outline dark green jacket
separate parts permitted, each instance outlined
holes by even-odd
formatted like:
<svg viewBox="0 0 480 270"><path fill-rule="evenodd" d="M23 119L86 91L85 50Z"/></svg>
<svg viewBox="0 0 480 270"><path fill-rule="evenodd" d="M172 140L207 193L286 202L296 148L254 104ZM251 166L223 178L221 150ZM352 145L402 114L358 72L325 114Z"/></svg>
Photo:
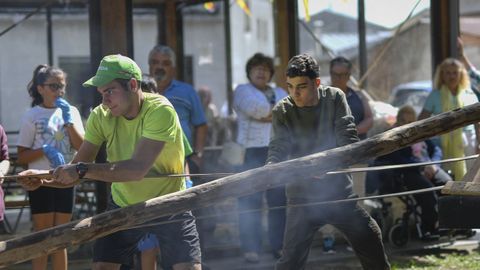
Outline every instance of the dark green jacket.
<svg viewBox="0 0 480 270"><path fill-rule="evenodd" d="M272 131L267 162L279 162L350 144L359 140L353 118L344 94L340 89L321 85L319 89L320 98L317 106L300 108L295 105L293 99L289 96L280 101L273 109ZM329 176L322 179L298 179L287 186L287 198L291 201L319 201L343 198L352 195L351 182L350 176L345 174Z"/></svg>

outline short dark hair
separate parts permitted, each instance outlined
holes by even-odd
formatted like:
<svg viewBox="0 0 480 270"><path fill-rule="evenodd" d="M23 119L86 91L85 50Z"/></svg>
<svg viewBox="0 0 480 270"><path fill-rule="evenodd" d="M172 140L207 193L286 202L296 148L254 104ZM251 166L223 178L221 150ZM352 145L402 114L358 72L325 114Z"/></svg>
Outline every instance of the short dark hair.
<svg viewBox="0 0 480 270"><path fill-rule="evenodd" d="M247 62L246 67L246 71L247 77L250 81L250 77L249 74L251 70L252 69L257 66L266 66L269 70L271 75L270 79L273 77L274 73L274 67L273 60L271 57L267 56L262 53L255 53Z"/></svg>
<svg viewBox="0 0 480 270"><path fill-rule="evenodd" d="M153 77L147 74L143 74L142 76L141 87L143 91L152 93L156 93L157 91L157 83Z"/></svg>
<svg viewBox="0 0 480 270"><path fill-rule="evenodd" d="M311 56L307 54L303 54L294 56L290 59L287 65L286 74L287 77L297 77L306 76L311 79L315 79L319 77L319 67L315 59Z"/></svg>
<svg viewBox="0 0 480 270"><path fill-rule="evenodd" d="M117 78L113 80L117 82L118 82L125 91L128 91L129 89L128 85L130 81L130 79L125 79ZM141 83L139 80L138 83Z"/></svg>
<svg viewBox="0 0 480 270"><path fill-rule="evenodd" d="M336 57L330 61L330 70L334 67L332 66L339 64L344 66L348 68L348 69L350 72L352 68L352 64L351 61L346 58L342 56L337 56L339 57Z"/></svg>

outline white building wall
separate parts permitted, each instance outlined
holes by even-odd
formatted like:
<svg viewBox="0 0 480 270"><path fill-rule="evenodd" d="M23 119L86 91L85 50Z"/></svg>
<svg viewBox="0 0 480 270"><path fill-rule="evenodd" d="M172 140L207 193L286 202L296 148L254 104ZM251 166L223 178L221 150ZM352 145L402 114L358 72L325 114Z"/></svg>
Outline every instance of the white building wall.
<svg viewBox="0 0 480 270"><path fill-rule="evenodd" d="M31 100L27 92L27 84L31 79L34 68L39 64L48 63L47 54L46 25L45 15L35 15L0 38L0 107L0 122L7 131L15 131L19 129L21 116L30 106ZM226 101L226 83L225 44L223 18L223 14L221 10L217 16L186 15L184 21L184 43L185 55L193 55L194 73L194 87L205 85L211 88L213 92L213 102L220 108ZM232 68L234 85L247 82L245 74L245 63L256 52L261 52L274 57L274 33L271 0L256 0L249 2L252 14L249 18L237 5L231 5ZM53 24L53 51L54 65L58 65L58 57L90 57L88 18L87 14L75 15L70 14L64 15L54 14L52 18ZM148 52L156 44L157 36L156 14L145 14L143 15L134 15L134 58L144 73L148 73ZM4 29L11 25L14 21L24 17L24 13L20 15L0 14L0 29ZM249 33L244 33L246 20L250 20L250 29Z"/></svg>
<svg viewBox="0 0 480 270"><path fill-rule="evenodd" d="M231 10L231 20L232 60L233 81L234 85L247 82L245 68L247 60L257 52L261 52L269 56L274 57L275 50L274 45L274 34L273 9L271 1L267 0L257 0L253 1L249 1L251 13L249 18L242 9L236 5L232 5ZM247 19L250 24L250 31L246 31ZM259 27L259 25L264 25L264 27Z"/></svg>
<svg viewBox="0 0 480 270"><path fill-rule="evenodd" d="M7 131L19 130L20 119L23 114L30 106L30 98L27 91L27 84L31 79L34 69L38 64L47 62L46 31L46 25L45 20L37 16L33 16L30 20L19 25L1 37L0 40L0 122ZM23 17L19 15L12 16L0 16L0 29L4 29L8 27L21 17Z"/></svg>

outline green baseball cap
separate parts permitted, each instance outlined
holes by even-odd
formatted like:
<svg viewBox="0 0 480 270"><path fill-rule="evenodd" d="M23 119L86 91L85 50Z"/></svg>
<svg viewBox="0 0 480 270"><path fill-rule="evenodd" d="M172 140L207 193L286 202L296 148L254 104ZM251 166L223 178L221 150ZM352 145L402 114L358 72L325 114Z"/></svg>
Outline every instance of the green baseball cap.
<svg viewBox="0 0 480 270"><path fill-rule="evenodd" d="M142 81L142 74L141 70L135 62L131 59L125 56L118 54L114 55L110 55L106 56L102 59L98 68L95 76L83 83L83 87L100 87L109 83L115 79L129 79L134 78L138 81Z"/></svg>

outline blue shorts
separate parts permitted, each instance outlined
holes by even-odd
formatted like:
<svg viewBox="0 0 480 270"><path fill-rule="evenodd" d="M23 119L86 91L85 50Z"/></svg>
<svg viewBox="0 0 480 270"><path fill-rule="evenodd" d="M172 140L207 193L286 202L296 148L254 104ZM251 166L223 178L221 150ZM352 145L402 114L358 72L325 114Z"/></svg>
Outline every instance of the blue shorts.
<svg viewBox="0 0 480 270"><path fill-rule="evenodd" d="M94 245L93 252L94 255L93 262L107 262L128 265L132 262L130 259L133 254L138 251L137 246L140 240L148 233L155 235L158 240L161 251L162 265L163 269L171 269L173 265L180 263L201 263L201 255L199 238L194 218L190 211L187 211L176 215L172 217L164 217L154 220L148 223L156 223L168 221L168 223L157 225L120 231L101 238L97 239ZM115 205L110 198L108 210L119 208L119 206ZM179 220L175 222L170 222L174 220Z"/></svg>

